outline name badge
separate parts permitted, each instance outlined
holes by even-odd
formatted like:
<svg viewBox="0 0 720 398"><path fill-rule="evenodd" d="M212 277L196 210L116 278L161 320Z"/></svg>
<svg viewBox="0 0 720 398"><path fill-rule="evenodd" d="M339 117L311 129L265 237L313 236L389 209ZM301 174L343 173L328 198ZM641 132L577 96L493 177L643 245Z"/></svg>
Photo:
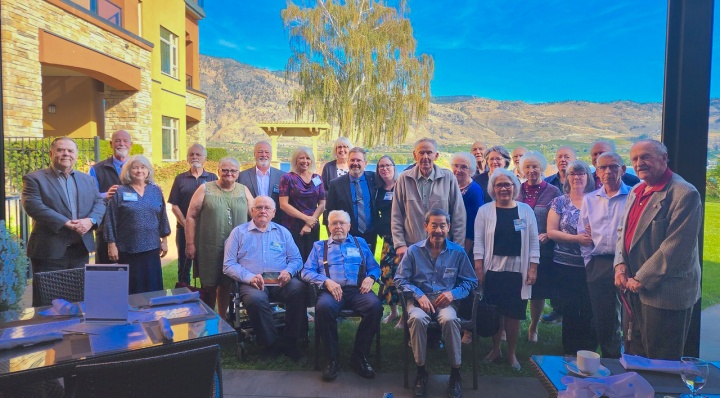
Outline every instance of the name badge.
<svg viewBox="0 0 720 398"><path fill-rule="evenodd" d="M517 220L513 220L514 226L515 231L520 231L526 229L526 221L523 219L515 219Z"/></svg>
<svg viewBox="0 0 720 398"><path fill-rule="evenodd" d="M384 196L384 200L392 200L393 198L393 193L392 191L390 192L386 192Z"/></svg>
<svg viewBox="0 0 720 398"><path fill-rule="evenodd" d="M319 186L322 182L322 181L319 176L314 176L316 177L312 178L312 181L315 186Z"/></svg>
<svg viewBox="0 0 720 398"><path fill-rule="evenodd" d="M456 268L446 268L444 271L443 278L452 278L456 276L457 270Z"/></svg>
<svg viewBox="0 0 720 398"><path fill-rule="evenodd" d="M270 245L270 249L271 251L280 252L282 251L282 244L278 242L271 242Z"/></svg>
<svg viewBox="0 0 720 398"><path fill-rule="evenodd" d="M360 257L360 252L356 247L352 247L347 249L347 256L350 257Z"/></svg>
<svg viewBox="0 0 720 398"><path fill-rule="evenodd" d="M137 193L129 192L124 192L123 195L123 201L133 202L137 202L138 201L138 197Z"/></svg>
<svg viewBox="0 0 720 398"><path fill-rule="evenodd" d="M276 183L273 187L272 192L275 193L279 193L279 185L277 184Z"/></svg>

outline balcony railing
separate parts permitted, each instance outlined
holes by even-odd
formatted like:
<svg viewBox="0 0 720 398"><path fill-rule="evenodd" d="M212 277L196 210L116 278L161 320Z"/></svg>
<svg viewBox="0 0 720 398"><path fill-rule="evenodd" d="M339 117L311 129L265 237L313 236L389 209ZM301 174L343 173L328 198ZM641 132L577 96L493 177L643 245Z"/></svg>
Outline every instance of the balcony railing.
<svg viewBox="0 0 720 398"><path fill-rule="evenodd" d="M109 22L117 26L122 27L122 8L109 0L69 0L81 7L86 9L95 14L100 18Z"/></svg>

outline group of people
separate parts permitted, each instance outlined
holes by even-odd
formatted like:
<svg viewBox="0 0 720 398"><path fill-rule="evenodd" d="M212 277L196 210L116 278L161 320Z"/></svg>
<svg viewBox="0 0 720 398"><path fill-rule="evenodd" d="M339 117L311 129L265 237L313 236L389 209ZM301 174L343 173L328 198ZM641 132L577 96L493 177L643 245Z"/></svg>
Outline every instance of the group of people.
<svg viewBox="0 0 720 398"><path fill-rule="evenodd" d="M448 397L461 396L461 345L472 340L472 334L462 334L460 319L471 317L470 295L476 290L495 306L502 319L485 362L502 360L502 341L506 341L506 362L516 370L522 368L515 354L520 328L530 302L529 342L537 342L540 317L549 298L562 318L563 353L600 349L604 357L620 357L623 333L625 352L654 358L679 359L687 336L692 309L700 294L700 271L697 244L702 212L698 190L667 168L668 150L657 140L640 140L631 147L630 158L637 177L628 173L612 142L598 141L589 149L595 172L569 147L558 148L555 158L557 173L544 177L549 162L540 152L474 143L470 151L453 154L449 170L438 166L438 144L431 138L418 139L413 150L414 164L400 172L390 156L379 157L375 172L367 171L367 152L343 137L334 142L333 159L317 174L314 153L304 146L293 150L288 174L270 166L271 144L262 140L254 145L255 166L241 172L237 159L222 158L216 175L203 169L207 151L197 143L187 150L190 170L176 177L168 199L177 220L178 280L188 284L192 268L199 277L206 301L225 317L233 281L238 281L240 297L267 356L285 355L298 363L306 358L297 345L308 331L307 305L315 305L316 332L322 337L326 365L321 375L328 381L337 378L339 350L337 316L347 307L362 315L351 356L351 366L361 377L375 377L367 358L373 338L380 328L384 304L390 307L385 323L401 318L397 308L401 293L409 296L406 318L417 371L414 387L416 396L425 395L428 379L425 363L429 321L439 321L450 367ZM152 165L142 155L130 156L131 136L124 130L112 135L113 156L93 166L89 176L74 169L78 148L70 138L56 138L50 149L52 167L25 175L22 202L35 224L27 248L34 272L84 266L89 252L96 250L97 262L130 263L130 293L163 289L159 258L165 255L170 230L163 193L154 182ZM271 300L286 303L285 329L280 336L272 320ZM318 288L317 302L308 303L309 285ZM378 238L383 238L380 262L374 256ZM329 239L319 240L322 218ZM91 231L96 230L97 249Z"/></svg>

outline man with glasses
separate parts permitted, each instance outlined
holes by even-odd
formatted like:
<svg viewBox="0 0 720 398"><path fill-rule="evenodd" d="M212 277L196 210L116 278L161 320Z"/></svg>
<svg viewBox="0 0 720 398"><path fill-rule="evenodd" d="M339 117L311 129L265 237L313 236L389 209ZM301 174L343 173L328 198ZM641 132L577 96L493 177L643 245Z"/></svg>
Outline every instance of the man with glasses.
<svg viewBox="0 0 720 398"><path fill-rule="evenodd" d="M327 193L327 199L324 217L327 221L329 212L333 210L343 210L351 216L351 225L350 234L354 236L361 236L367 241L373 254L375 250L377 236L373 228L377 217L375 209L375 198L377 191L375 180L375 172L365 171L366 165L366 151L359 147L355 147L350 150L349 157L349 173L330 181Z"/></svg>
<svg viewBox="0 0 720 398"><path fill-rule="evenodd" d="M592 164L597 170L597 160L600 155L607 152L616 152L615 145L613 141L598 141L593 144L590 150ZM622 182L629 187L631 187L639 183L640 179L636 176L627 172L622 174ZM593 177L598 188L602 185L602 181L596 170L593 174Z"/></svg>
<svg viewBox="0 0 720 398"><path fill-rule="evenodd" d="M266 141L260 141L255 144L254 150L255 166L240 172L237 182L247 186L253 197L264 196L268 196L272 198L275 203L276 207L275 215L272 221L279 224L283 213L279 208L279 186L281 177L286 173L276 168L271 167L272 151L270 143Z"/></svg>
<svg viewBox="0 0 720 398"><path fill-rule="evenodd" d="M597 339L604 357L613 358L620 358L620 305L615 288L613 265L618 230L630 189L622 180L626 167L621 157L613 152L604 152L595 159L596 172L603 184L600 188L584 196L577 228L578 235L589 233L593 241L590 246L580 246L586 269L586 277Z"/></svg>
<svg viewBox="0 0 720 398"><path fill-rule="evenodd" d="M295 276L302 267L302 262L299 250L293 240L290 232L284 227L271 221L276 211L275 201L268 196L257 196L251 209L252 220L234 228L225 243L223 272L232 279L239 281L239 291L242 302L260 344L266 348L266 355L272 357L283 353L295 362L303 362L307 358L297 349L297 340L302 337L303 325L306 315L306 285ZM273 313L270 305L270 301L286 303L284 336L280 338L273 320Z"/></svg>
<svg viewBox="0 0 720 398"><path fill-rule="evenodd" d="M97 186L102 198L107 202L111 199L120 184L120 172L123 166L130 156L130 151L132 144L132 139L129 133L124 130L118 130L111 135L110 145L112 150L112 154L109 158L99 162L91 167L88 174L95 179ZM96 240L95 263L100 264L109 264L111 262L108 256L108 245L103 236L104 225L100 219L100 224L96 232Z"/></svg>
<svg viewBox="0 0 720 398"><path fill-rule="evenodd" d="M190 167L189 171L179 174L175 179L172 186L168 200L172 205L172 211L176 218L177 222L175 235L175 239L178 255L178 281L186 284L190 284L190 271L192 268L192 260L188 260L185 251L186 247L185 230L186 217L191 199L193 195L199 186L211 181L216 181L218 178L216 174L204 170L204 164L206 160L207 153L205 148L201 145L196 143L189 147L187 151L187 162Z"/></svg>
<svg viewBox="0 0 720 398"><path fill-rule="evenodd" d="M348 234L350 230L350 216L346 211L334 210L329 213L330 236L327 240L315 242L302 271L302 279L317 286L321 289L315 308L316 312L316 332L322 337L326 361L326 366L322 374L323 379L330 380L337 378L339 363L339 343L337 327L337 319L342 308L349 308L360 314L362 319L358 327L350 361L353 368L363 378L373 378L376 374L367 360L373 337L378 331L383 310L380 300L371 289L380 276L380 267L365 240Z"/></svg>
<svg viewBox="0 0 720 398"><path fill-rule="evenodd" d="M437 208L445 210L450 214L453 221L450 233L450 239L463 247L465 239L466 212L457 180L450 170L438 167L435 163L439 156L437 149L437 142L430 138L422 138L415 143L413 154L418 166L402 172L396 183L394 197L392 205L391 229L397 256L401 259L409 246L427 238L427 233L424 226L424 216L430 209Z"/></svg>

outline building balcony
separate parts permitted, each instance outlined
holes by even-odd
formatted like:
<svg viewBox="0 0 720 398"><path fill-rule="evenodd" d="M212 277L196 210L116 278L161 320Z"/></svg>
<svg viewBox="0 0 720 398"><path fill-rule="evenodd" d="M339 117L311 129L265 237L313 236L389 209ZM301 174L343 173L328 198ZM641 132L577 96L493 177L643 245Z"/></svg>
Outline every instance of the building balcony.
<svg viewBox="0 0 720 398"><path fill-rule="evenodd" d="M204 4L204 0L185 0L186 8L192 13L193 13L198 20L205 18Z"/></svg>
<svg viewBox="0 0 720 398"><path fill-rule="evenodd" d="M116 4L109 0L67 0L97 15L99 18L119 27L122 27L122 8ZM204 0L197 0L200 1Z"/></svg>

